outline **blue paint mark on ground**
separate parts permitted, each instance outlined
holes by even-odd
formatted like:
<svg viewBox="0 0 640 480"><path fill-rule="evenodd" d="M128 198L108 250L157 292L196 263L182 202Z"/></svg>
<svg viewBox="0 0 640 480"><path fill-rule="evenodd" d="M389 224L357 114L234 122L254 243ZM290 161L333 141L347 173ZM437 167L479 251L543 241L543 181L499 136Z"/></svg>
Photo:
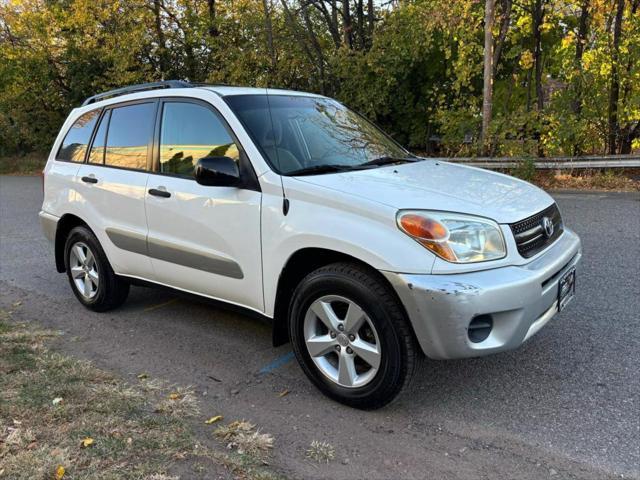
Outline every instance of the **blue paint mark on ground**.
<svg viewBox="0 0 640 480"><path fill-rule="evenodd" d="M294 353L291 351L277 358L273 361L262 368L258 373L263 374L269 373L291 361L294 357Z"/></svg>

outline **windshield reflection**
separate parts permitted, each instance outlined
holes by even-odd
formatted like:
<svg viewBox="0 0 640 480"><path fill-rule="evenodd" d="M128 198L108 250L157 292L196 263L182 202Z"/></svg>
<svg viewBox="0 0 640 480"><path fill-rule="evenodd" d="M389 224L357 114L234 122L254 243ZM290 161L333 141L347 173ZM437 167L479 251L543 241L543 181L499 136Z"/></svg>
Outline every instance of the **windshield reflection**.
<svg viewBox="0 0 640 480"><path fill-rule="evenodd" d="M382 159L404 161L410 154L370 122L334 100L316 97L277 95L239 95L224 98L264 153L273 169L282 174L297 174L306 170L316 173L339 171L368 164L371 168L386 162L374 163Z"/></svg>

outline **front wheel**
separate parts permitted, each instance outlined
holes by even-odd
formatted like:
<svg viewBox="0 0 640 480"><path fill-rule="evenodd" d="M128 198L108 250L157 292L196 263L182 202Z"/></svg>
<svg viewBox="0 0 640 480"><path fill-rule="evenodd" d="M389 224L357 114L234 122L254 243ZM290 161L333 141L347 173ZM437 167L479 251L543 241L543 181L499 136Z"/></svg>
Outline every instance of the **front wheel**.
<svg viewBox="0 0 640 480"><path fill-rule="evenodd" d="M395 399L411 378L418 360L418 351L414 337L402 308L389 286L373 272L358 265L346 263L336 263L316 270L303 279L294 293L290 313L290 334L295 354L305 373L323 393L340 402L357 408L370 409L380 408Z"/></svg>

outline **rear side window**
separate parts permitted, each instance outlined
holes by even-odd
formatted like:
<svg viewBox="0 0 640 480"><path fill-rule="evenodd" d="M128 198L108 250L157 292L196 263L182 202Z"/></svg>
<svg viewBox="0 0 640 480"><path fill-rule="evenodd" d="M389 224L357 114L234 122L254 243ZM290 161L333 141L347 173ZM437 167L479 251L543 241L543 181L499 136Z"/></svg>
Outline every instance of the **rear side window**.
<svg viewBox="0 0 640 480"><path fill-rule="evenodd" d="M84 162L84 160L90 138L100 113L100 110L93 110L82 115L76 120L66 135L56 158L59 160L75 162Z"/></svg>
<svg viewBox="0 0 640 480"><path fill-rule="evenodd" d="M105 165L131 169L145 170L147 166L148 149L151 139L155 117L155 103L146 103L120 107L112 109L106 140Z"/></svg>
<svg viewBox="0 0 640 480"><path fill-rule="evenodd" d="M95 164L104 164L104 157L106 141L107 128L108 128L111 111L106 111L104 116L102 118L94 139L90 152L88 162Z"/></svg>
<svg viewBox="0 0 640 480"><path fill-rule="evenodd" d="M166 102L163 108L160 141L160 172L192 177L194 173L194 168L200 158L226 156L239 162L239 150L220 117L208 108L192 103Z"/></svg>

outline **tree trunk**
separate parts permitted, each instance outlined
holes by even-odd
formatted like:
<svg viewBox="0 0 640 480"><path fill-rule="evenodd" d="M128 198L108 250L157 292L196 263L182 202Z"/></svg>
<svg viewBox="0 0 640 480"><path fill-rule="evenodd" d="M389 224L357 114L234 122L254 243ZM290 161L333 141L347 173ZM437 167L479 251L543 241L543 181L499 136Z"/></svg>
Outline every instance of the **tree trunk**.
<svg viewBox="0 0 640 480"><path fill-rule="evenodd" d="M336 27L337 29L338 25L338 13L337 0L331 0L331 16L332 22Z"/></svg>
<svg viewBox="0 0 640 480"><path fill-rule="evenodd" d="M275 72L276 66L276 55L274 45L273 36L273 32L270 7L269 0L263 0L263 5L265 17L265 26L267 43L267 47L269 52L270 58L271 73Z"/></svg>
<svg viewBox="0 0 640 480"><path fill-rule="evenodd" d="M631 125L628 126L626 134L621 138L620 145L620 154L629 154L631 153L633 141L637 138L640 138L640 121L638 121L633 128Z"/></svg>
<svg viewBox="0 0 640 480"><path fill-rule="evenodd" d="M575 68L579 73L577 77L574 81L574 98L572 104L572 110L574 114L579 115L582 109L582 80L581 75L583 70L582 61L583 54L588 32L589 8L589 0L583 0L579 22L576 43L576 49L574 61Z"/></svg>
<svg viewBox="0 0 640 480"><path fill-rule="evenodd" d="M296 19L288 5L286 0L279 0L282 6L285 14L285 19L294 35L306 54L311 65L315 65L317 60L316 57L309 47L306 36L296 21ZM319 73L323 77L324 73L324 66L322 65ZM322 79L322 88L324 88L324 77Z"/></svg>
<svg viewBox="0 0 640 480"><path fill-rule="evenodd" d="M321 93L326 94L326 86L325 63L324 55L321 46L315 33L313 27L308 11L307 4L302 3L302 12L307 32L312 46L317 56L316 63L318 67L321 81Z"/></svg>
<svg viewBox="0 0 640 480"><path fill-rule="evenodd" d="M610 90L608 110L608 154L615 154L617 150L619 128L618 117L618 106L620 89L619 70L619 51L625 0L617 0L617 9L614 24L613 46L611 71Z"/></svg>
<svg viewBox="0 0 640 480"><path fill-rule="evenodd" d="M217 27L216 20L216 9L215 0L207 0L208 11L209 19L209 25L208 32L211 37L215 37L219 36L219 31Z"/></svg>
<svg viewBox="0 0 640 480"><path fill-rule="evenodd" d="M534 78L536 97L536 107L538 122L536 127L537 153L538 157L544 157L544 152L542 145L539 123L544 107L544 94L542 84L542 72L543 74L541 27L543 23L545 12L543 0L535 0L534 3L532 27L533 25L534 51Z"/></svg>
<svg viewBox="0 0 640 480"><path fill-rule="evenodd" d="M534 5L533 31L534 43L535 88L536 94L536 104L538 112L542 112L544 108L544 97L542 85L542 72L543 68L542 53L541 27L543 23L545 11L544 10L543 0L535 0Z"/></svg>
<svg viewBox="0 0 640 480"><path fill-rule="evenodd" d="M327 25L327 28L337 50L341 44L341 38L338 21L336 5L335 0L332 0L331 7L331 11L326 7L324 0L310 2L323 16Z"/></svg>
<svg viewBox="0 0 640 480"><path fill-rule="evenodd" d="M366 43L365 38L364 13L363 4L363 0L354 0L356 5L357 27L358 36L358 40L357 44L360 49L364 49Z"/></svg>
<svg viewBox="0 0 640 480"><path fill-rule="evenodd" d="M510 27L512 6L512 0L504 0L501 2L502 6L502 13L500 23L500 31L494 47L493 62L493 74L495 78L503 47Z"/></svg>
<svg viewBox="0 0 640 480"><path fill-rule="evenodd" d="M344 45L351 50L352 46L352 25L351 20L350 5L349 0L343 0L343 25Z"/></svg>
<svg viewBox="0 0 640 480"><path fill-rule="evenodd" d="M168 69L166 42L164 35L160 10L160 0L153 0L154 25L158 44L158 55L160 74L161 79L164 80L166 74Z"/></svg>
<svg viewBox="0 0 640 480"><path fill-rule="evenodd" d="M627 154L631 153L632 144L635 139L640 137L640 120L633 119L619 130L624 130L624 135L619 135L619 141L620 145L619 150L621 154ZM622 109L628 104L629 98L632 98L633 94L633 90L638 88L635 82L627 80L624 84L622 98ZM638 60L633 56L629 54L624 77L628 79L634 64ZM629 17L634 19L640 6L640 0L633 0L631 4L631 11Z"/></svg>
<svg viewBox="0 0 640 480"><path fill-rule="evenodd" d="M481 148L483 152L487 152L487 145L492 112L493 76L493 26L495 15L495 0L485 0L485 7L484 36L484 77L483 94L482 117Z"/></svg>
<svg viewBox="0 0 640 480"><path fill-rule="evenodd" d="M375 24L375 12L373 0L368 0L367 8L368 24L368 38L367 47L371 47L373 40Z"/></svg>

